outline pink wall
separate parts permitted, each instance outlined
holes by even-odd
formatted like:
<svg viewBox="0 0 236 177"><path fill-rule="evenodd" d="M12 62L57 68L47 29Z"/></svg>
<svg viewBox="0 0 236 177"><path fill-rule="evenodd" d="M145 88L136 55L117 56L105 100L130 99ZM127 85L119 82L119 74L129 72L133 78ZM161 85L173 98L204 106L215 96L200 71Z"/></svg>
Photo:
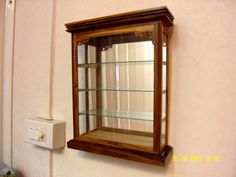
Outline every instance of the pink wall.
<svg viewBox="0 0 236 177"><path fill-rule="evenodd" d="M16 9L14 57L13 118L13 166L21 172L22 176L31 177L45 177L49 176L58 177L76 176L81 177L104 177L108 176L117 177L159 177L163 176L174 177L201 177L210 176L219 177L236 177L236 158L234 154L236 146L235 118L236 112L235 106L236 102L236 37L235 33L236 29L236 4L234 0L219 1L215 0L209 1L163 0L159 1L153 0L142 0L136 1L132 0L102 0L98 1L86 0L52 0L32 1L22 0L16 2ZM174 148L174 153L180 157L184 155L190 156L201 155L205 158L200 162L186 161L173 161L165 168L153 166L76 151L66 148L60 151L56 151L51 154L46 150L23 143L23 119L40 115L49 116L51 111L54 118L67 121L67 140L72 139L72 109L71 76L71 63L70 34L65 32L64 23L85 19L135 10L167 5L175 17L175 25L173 34L171 38L171 57L170 66L171 70L170 107L170 143ZM219 162L205 160L206 155L222 157ZM53 87L50 87L50 76L52 79ZM55 61L52 65L50 60ZM53 90L51 95L49 89Z"/></svg>

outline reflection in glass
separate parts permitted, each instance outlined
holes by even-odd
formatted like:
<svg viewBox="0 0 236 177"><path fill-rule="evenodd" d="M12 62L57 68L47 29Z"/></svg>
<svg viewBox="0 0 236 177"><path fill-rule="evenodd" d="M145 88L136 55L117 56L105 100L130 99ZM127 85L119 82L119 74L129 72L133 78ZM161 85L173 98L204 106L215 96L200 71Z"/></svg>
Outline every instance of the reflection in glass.
<svg viewBox="0 0 236 177"><path fill-rule="evenodd" d="M167 36L164 32L163 35L163 39L162 52L162 58L163 62L166 62L167 60Z"/></svg>
<svg viewBox="0 0 236 177"><path fill-rule="evenodd" d="M167 82L166 75L167 70L166 69L166 65L163 64L162 67L162 79L163 77L162 82L162 90L166 91L167 86L166 83Z"/></svg>
<svg viewBox="0 0 236 177"><path fill-rule="evenodd" d="M162 69L162 90L166 91L167 89L167 67L166 63L167 59L167 36L164 32L163 34L162 49L162 64L163 62ZM167 93L163 93L162 96L162 115L165 115L161 117L165 117L166 118L162 119L161 132L161 145L165 145L166 143L166 123L167 107Z"/></svg>
<svg viewBox="0 0 236 177"><path fill-rule="evenodd" d="M78 64L82 64L85 63L85 45L84 44L79 46L78 47Z"/></svg>

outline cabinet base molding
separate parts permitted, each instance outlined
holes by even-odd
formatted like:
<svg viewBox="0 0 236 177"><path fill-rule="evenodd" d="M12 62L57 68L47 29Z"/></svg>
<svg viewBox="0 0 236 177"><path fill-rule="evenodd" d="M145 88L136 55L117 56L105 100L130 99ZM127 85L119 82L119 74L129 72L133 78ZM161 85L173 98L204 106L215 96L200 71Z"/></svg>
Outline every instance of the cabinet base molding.
<svg viewBox="0 0 236 177"><path fill-rule="evenodd" d="M68 148L70 148L88 152L104 155L111 156L118 158L131 160L133 161L145 163L153 165L165 166L170 159L172 155L173 151L172 147L166 144L161 153L151 152L136 150L122 148L110 146L102 144L93 143L85 141L77 140L73 139L68 142L67 143Z"/></svg>

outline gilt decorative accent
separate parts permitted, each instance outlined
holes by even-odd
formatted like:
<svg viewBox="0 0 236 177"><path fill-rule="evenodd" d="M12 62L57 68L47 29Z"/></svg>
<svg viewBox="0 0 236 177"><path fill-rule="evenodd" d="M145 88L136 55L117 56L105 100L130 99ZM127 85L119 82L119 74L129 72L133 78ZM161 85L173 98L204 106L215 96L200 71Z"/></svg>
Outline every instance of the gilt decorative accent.
<svg viewBox="0 0 236 177"><path fill-rule="evenodd" d="M79 41L78 44L80 46L85 44L89 42L89 37L88 39L84 39Z"/></svg>
<svg viewBox="0 0 236 177"><path fill-rule="evenodd" d="M108 45L101 46L101 51L104 51L109 49L112 48L112 44L108 44Z"/></svg>
<svg viewBox="0 0 236 177"><path fill-rule="evenodd" d="M143 32L135 32L135 36L142 39L152 39L152 32L150 31L145 31Z"/></svg>

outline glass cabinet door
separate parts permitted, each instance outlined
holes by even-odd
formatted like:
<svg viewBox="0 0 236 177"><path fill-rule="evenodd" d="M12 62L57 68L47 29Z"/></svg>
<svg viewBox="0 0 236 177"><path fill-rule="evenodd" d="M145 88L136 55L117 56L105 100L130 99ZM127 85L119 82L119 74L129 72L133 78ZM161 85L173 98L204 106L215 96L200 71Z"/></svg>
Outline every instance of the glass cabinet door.
<svg viewBox="0 0 236 177"><path fill-rule="evenodd" d="M84 138L99 139L104 142L109 141L117 142L153 150L153 132L154 84L154 56L153 31L148 31L144 31L132 32L102 36L89 37L86 43L78 45L78 67L79 117L80 133L79 139Z"/></svg>

